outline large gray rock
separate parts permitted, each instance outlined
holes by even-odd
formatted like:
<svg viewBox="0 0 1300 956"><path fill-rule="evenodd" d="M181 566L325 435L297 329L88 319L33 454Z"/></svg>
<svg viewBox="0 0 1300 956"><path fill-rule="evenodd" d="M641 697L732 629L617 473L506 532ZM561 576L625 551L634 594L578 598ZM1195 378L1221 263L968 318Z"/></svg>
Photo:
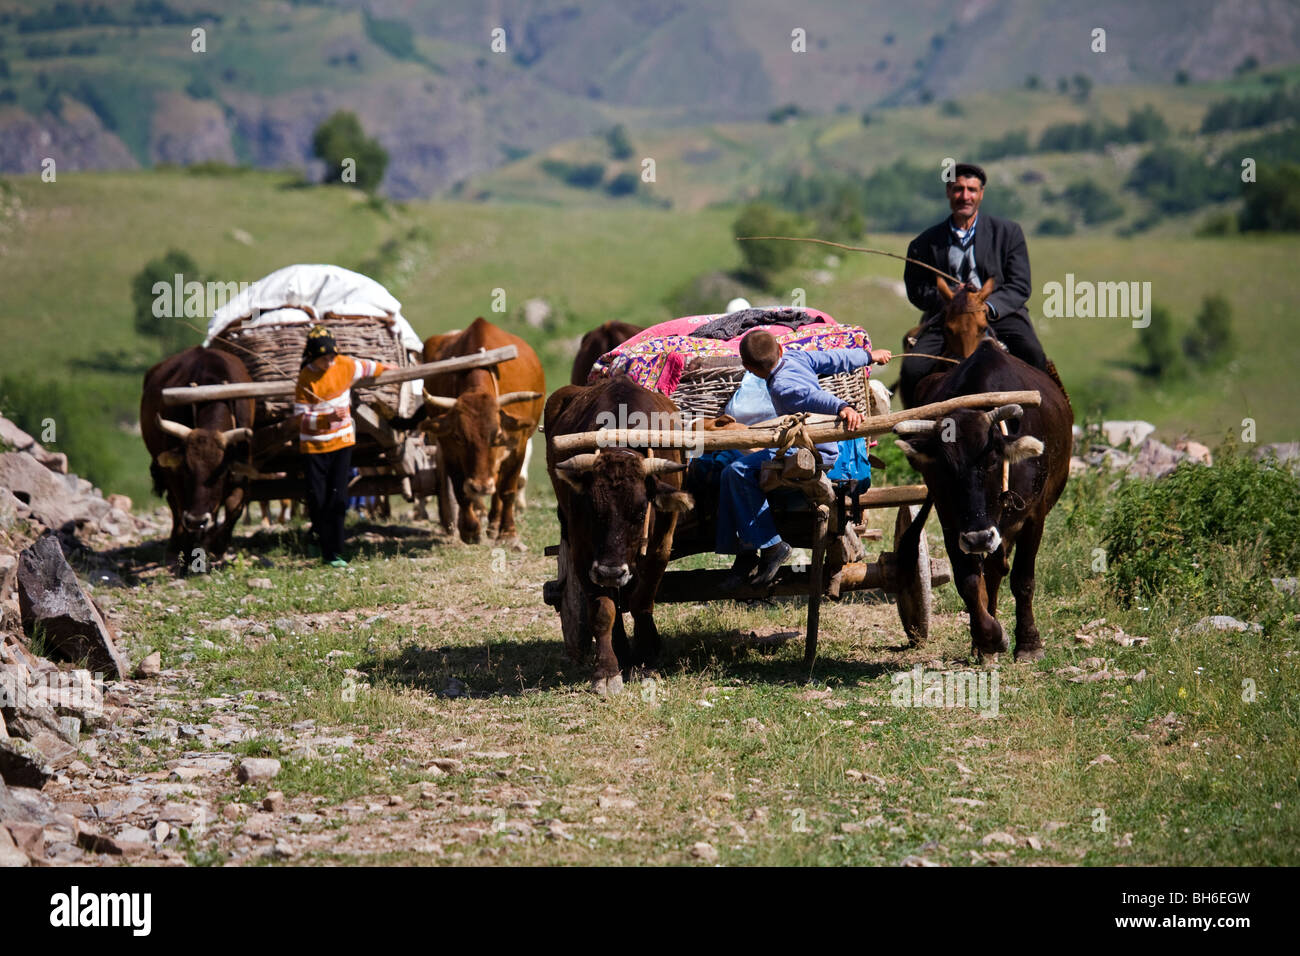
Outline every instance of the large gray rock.
<svg viewBox="0 0 1300 956"><path fill-rule="evenodd" d="M78 520L85 520L89 517L79 499L81 495L68 480L74 476L57 474L44 466L32 456L16 452L0 453L0 487L7 488L26 505L34 517L49 528L61 530L70 525L74 530Z"/></svg>
<svg viewBox="0 0 1300 956"><path fill-rule="evenodd" d="M0 779L13 786L40 788L55 774L45 754L35 745L25 740L14 738L8 738L0 742Z"/></svg>
<svg viewBox="0 0 1300 956"><path fill-rule="evenodd" d="M82 590L55 535L48 532L21 553L18 570L19 603L24 631L30 637L40 628L47 650L71 661L86 660L92 669L106 671L123 680L129 672L127 662L116 646L114 634L96 605Z"/></svg>
<svg viewBox="0 0 1300 956"><path fill-rule="evenodd" d="M31 436L5 417L0 416L0 442L8 445L15 451L25 453L33 457L46 468L65 475L69 469L66 454L48 451Z"/></svg>
<svg viewBox="0 0 1300 956"><path fill-rule="evenodd" d="M1107 444L1118 447L1128 444L1138 448L1156 429L1156 426L1148 422L1137 420L1114 420L1101 422L1100 430Z"/></svg>
<svg viewBox="0 0 1300 956"><path fill-rule="evenodd" d="M26 681L18 671L6 668L0 671L0 715L5 723L9 735L30 740L45 732L52 734L72 744L77 742L60 720L53 708L31 695Z"/></svg>
<svg viewBox="0 0 1300 956"><path fill-rule="evenodd" d="M1143 443L1133 461L1127 468L1127 473L1131 476L1145 478L1162 478L1175 470L1182 462L1191 460L1188 453L1176 450L1152 438L1148 438Z"/></svg>

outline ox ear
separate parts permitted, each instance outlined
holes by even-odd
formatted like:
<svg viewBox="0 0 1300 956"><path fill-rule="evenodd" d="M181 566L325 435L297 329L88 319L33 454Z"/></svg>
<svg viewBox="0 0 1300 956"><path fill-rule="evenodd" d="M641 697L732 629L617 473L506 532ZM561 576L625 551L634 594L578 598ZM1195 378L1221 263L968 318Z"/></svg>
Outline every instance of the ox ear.
<svg viewBox="0 0 1300 956"><path fill-rule="evenodd" d="M168 449L157 456L155 460L162 467L169 470L174 470L178 469L183 465L184 459L183 452L179 449Z"/></svg>
<svg viewBox="0 0 1300 956"><path fill-rule="evenodd" d="M982 304L994 290L996 286L995 278L990 277L984 283L980 290L975 294L974 298Z"/></svg>
<svg viewBox="0 0 1300 956"><path fill-rule="evenodd" d="M499 412L501 429L506 432L513 432L526 429L530 432L536 428L536 423L531 420L514 416L501 409Z"/></svg>
<svg viewBox="0 0 1300 956"><path fill-rule="evenodd" d="M1008 443L1004 451L1005 459L1012 464L1041 455L1045 449L1041 440L1032 436L1024 436L1013 442Z"/></svg>
<svg viewBox="0 0 1300 956"><path fill-rule="evenodd" d="M651 500L655 509L662 512L670 512L683 513L690 510L695 506L693 496L665 482L651 478L648 482Z"/></svg>
<svg viewBox="0 0 1300 956"><path fill-rule="evenodd" d="M421 424L422 428L436 437L444 437L450 433L455 422L453 409L443 409L435 412L431 406L425 406L431 409Z"/></svg>
<svg viewBox="0 0 1300 956"><path fill-rule="evenodd" d="M939 294L944 302L949 302L954 298L954 293L942 276L936 276L936 286Z"/></svg>
<svg viewBox="0 0 1300 956"><path fill-rule="evenodd" d="M921 450L908 441L899 439L894 443L906 456L910 464L917 468L931 464L934 460L932 456Z"/></svg>

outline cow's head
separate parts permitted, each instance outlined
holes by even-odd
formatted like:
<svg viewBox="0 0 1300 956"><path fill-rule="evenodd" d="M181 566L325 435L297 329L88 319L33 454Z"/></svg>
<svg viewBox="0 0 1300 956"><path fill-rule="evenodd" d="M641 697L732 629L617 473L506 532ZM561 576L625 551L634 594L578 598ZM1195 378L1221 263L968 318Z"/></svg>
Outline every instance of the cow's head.
<svg viewBox="0 0 1300 956"><path fill-rule="evenodd" d="M893 429L902 437L896 443L923 477L943 516L951 515L962 552L983 557L995 551L1002 542L998 527L1002 516L1003 466L1036 457L1043 452L1043 443L1033 436L1002 435L999 423L1007 420L1016 431L1023 411L1020 405L1004 405L991 412L968 409L958 410L940 421L911 420L902 422Z"/></svg>
<svg viewBox="0 0 1300 956"><path fill-rule="evenodd" d="M936 277L937 291L945 303L941 314L946 352L964 358L972 354L986 336L991 334L989 330L988 308L985 301L995 288L995 280L990 277L978 291L973 291L963 286L954 292L942 277Z"/></svg>
<svg viewBox="0 0 1300 956"><path fill-rule="evenodd" d="M619 587L628 583L639 554L650 507L665 512L684 512L693 507L693 497L661 476L684 471L688 465L662 458L647 458L628 450L603 450L599 452L576 455L556 465L556 474L581 496L573 514L578 526L572 533L581 534L591 544L593 559L588 572L591 581L600 587Z"/></svg>
<svg viewBox="0 0 1300 956"><path fill-rule="evenodd" d="M425 432L438 442L441 454L457 464L466 476L462 490L466 496L476 498L490 497L496 490L496 478L502 461L523 435L531 434L536 426L536 421L515 416L507 410L507 406L542 398L541 393L528 391L512 392L497 396L484 391L465 392L458 399L433 395L425 389L424 396L428 413L424 426Z"/></svg>
<svg viewBox="0 0 1300 956"><path fill-rule="evenodd" d="M164 433L180 440L180 446L163 451L155 458L158 465L180 476L183 488L181 521L183 530L191 534L205 534L215 526L215 514L227 495L227 479L237 458L236 449L252 436L251 428L235 428L222 431L205 428L192 428L160 416L156 424Z"/></svg>

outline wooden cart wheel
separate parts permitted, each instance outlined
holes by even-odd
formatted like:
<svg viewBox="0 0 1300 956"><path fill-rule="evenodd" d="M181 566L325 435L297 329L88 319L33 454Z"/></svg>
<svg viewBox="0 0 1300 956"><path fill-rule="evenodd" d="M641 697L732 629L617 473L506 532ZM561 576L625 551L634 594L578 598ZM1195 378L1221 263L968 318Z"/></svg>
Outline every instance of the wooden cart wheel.
<svg viewBox="0 0 1300 956"><path fill-rule="evenodd" d="M914 561L908 561L900 554L898 568L899 579L896 600L899 616L910 644L918 647L928 639L932 609L932 591L930 575L930 560L926 535L922 528L919 538ZM903 505L898 510L895 527L894 548L898 553L900 540L920 510L921 505Z"/></svg>
<svg viewBox="0 0 1300 956"><path fill-rule="evenodd" d="M563 638L567 653L575 660L581 660L592 647L592 636L589 621L589 606L581 582L580 573L572 566L569 542L562 540L559 547L558 562L558 580L561 589L559 606Z"/></svg>

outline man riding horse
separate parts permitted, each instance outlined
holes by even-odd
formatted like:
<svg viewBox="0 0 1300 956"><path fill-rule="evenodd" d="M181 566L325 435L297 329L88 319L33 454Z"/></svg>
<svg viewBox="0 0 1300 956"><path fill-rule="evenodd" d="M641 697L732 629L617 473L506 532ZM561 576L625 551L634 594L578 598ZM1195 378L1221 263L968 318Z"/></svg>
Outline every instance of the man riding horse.
<svg viewBox="0 0 1300 956"><path fill-rule="evenodd" d="M984 169L971 163L956 164L954 179L945 186L952 216L921 233L910 244L906 255L958 278L972 291L979 290L988 279L994 280L994 290L984 299L991 332L1015 356L1050 374L1049 364L1029 320L1026 303L1031 290L1030 265L1023 231L1015 221L996 218L979 212L987 179ZM904 339L904 351L936 355L944 353L944 329L938 320L946 303L937 286L935 272L909 261L903 273L909 301L923 312L922 324ZM900 383L904 405L909 407L917 384L924 376L952 367L932 359L916 357L901 362Z"/></svg>

